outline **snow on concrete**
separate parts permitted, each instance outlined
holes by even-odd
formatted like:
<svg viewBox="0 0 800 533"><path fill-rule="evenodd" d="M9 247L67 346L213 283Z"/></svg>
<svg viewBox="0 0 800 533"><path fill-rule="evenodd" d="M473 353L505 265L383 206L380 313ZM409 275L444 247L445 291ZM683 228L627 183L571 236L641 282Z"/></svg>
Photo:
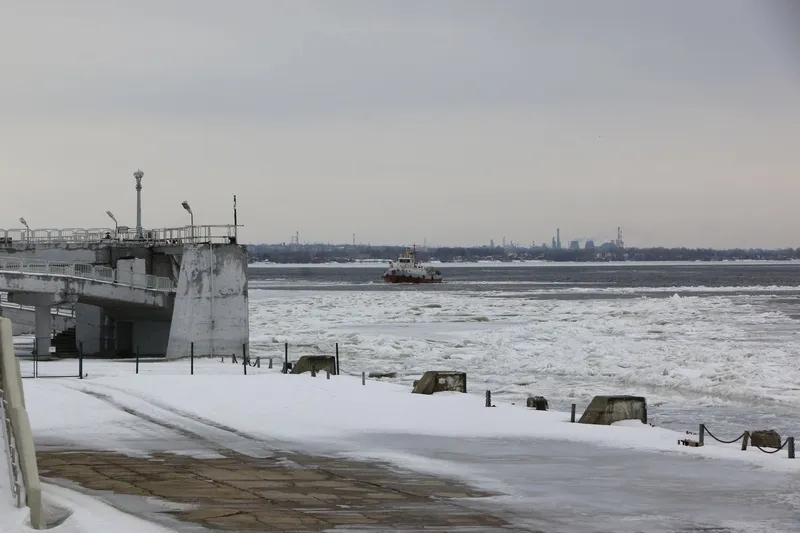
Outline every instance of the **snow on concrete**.
<svg viewBox="0 0 800 533"><path fill-rule="evenodd" d="M737 445L718 445L711 443L702 448L688 448L677 444L678 439L688 437L685 433L644 425L619 424L612 426L597 426L569 423L569 413L553 411L542 412L500 403L494 408L485 408L482 396L472 394L442 393L431 396L411 394L406 386L372 381L362 387L360 378L337 376L284 375L274 371L251 376L225 375L130 375L80 380L27 380L26 396L34 433L37 438L74 438L85 444L112 449L123 449L132 420L124 408L148 412L159 409L233 428L269 440L324 444L335 450L338 443L357 440L359 435L382 433L430 435L463 438L526 438L578 442L609 447L686 454L702 457L750 462L772 469L800 471L800 461L788 461L785 453L769 455L754 449L742 453ZM118 405L116 409L81 391L110 398Z"/></svg>

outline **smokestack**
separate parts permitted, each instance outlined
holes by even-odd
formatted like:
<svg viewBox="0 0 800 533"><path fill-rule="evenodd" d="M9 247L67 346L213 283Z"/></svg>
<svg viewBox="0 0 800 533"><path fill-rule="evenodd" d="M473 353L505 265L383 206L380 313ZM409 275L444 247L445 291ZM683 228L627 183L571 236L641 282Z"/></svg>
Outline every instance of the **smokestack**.
<svg viewBox="0 0 800 533"><path fill-rule="evenodd" d="M557 249L561 249L560 229L561 228L557 228L556 245Z"/></svg>

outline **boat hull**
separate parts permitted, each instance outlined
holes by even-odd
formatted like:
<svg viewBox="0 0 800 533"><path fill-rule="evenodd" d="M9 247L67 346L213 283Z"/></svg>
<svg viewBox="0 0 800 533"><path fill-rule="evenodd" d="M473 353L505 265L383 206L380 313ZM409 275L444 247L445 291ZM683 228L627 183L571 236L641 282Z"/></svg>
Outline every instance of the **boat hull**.
<svg viewBox="0 0 800 533"><path fill-rule="evenodd" d="M391 274L385 274L383 277L383 281L387 283L395 283L418 284L439 283L443 282L441 278L426 278L414 276Z"/></svg>

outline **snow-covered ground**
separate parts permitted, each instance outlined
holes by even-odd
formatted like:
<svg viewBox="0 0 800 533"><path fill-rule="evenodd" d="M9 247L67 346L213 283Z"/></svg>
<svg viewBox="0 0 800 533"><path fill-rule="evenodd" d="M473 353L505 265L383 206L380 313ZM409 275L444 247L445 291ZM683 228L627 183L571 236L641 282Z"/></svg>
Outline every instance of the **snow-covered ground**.
<svg viewBox="0 0 800 533"><path fill-rule="evenodd" d="M611 427L570 424L566 412L539 412L497 401L497 408L485 408L480 395L448 393L431 396L412 395L407 386L370 380L362 387L360 378L344 376L283 375L273 369L246 376L229 372L230 364L208 359L199 363L200 372L192 377L184 372L186 362L160 363L165 372L134 375L117 362L100 371L101 362L93 362L97 370L86 379L26 380L26 401L38 444L139 453L169 449L181 453L201 454L220 447L254 455L268 455L273 450L288 449L368 460L377 459L402 467L458 478L504 495L471 503L519 523L553 533L591 531L640 532L695 531L689 527L728 527L719 531L795 531L795 517L800 516L800 463L787 459L785 451L771 456L753 448L743 453L738 446L710 443L704 448L689 448L676 444L686 434L629 421ZM204 451L181 435L176 427L202 434L209 447Z"/></svg>

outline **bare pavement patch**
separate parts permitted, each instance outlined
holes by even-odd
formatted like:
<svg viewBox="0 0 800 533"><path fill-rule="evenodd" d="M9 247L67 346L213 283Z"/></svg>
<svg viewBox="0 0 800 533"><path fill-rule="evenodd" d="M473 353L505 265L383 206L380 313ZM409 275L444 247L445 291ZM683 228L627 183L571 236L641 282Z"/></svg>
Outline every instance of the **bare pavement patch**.
<svg viewBox="0 0 800 533"><path fill-rule="evenodd" d="M185 505L178 510L164 511L179 520L219 531L320 531L353 528L376 531L516 531L503 520L469 508L465 499L486 497L492 495L457 483L414 473L401 474L376 464L290 453L283 457L257 458L227 451L224 457L213 459L199 458L167 453L157 453L147 457L134 457L113 453L81 450L73 451L47 449L37 452L41 475L54 481L67 480L89 491L113 492L107 499L113 504L113 494L147 497Z"/></svg>

